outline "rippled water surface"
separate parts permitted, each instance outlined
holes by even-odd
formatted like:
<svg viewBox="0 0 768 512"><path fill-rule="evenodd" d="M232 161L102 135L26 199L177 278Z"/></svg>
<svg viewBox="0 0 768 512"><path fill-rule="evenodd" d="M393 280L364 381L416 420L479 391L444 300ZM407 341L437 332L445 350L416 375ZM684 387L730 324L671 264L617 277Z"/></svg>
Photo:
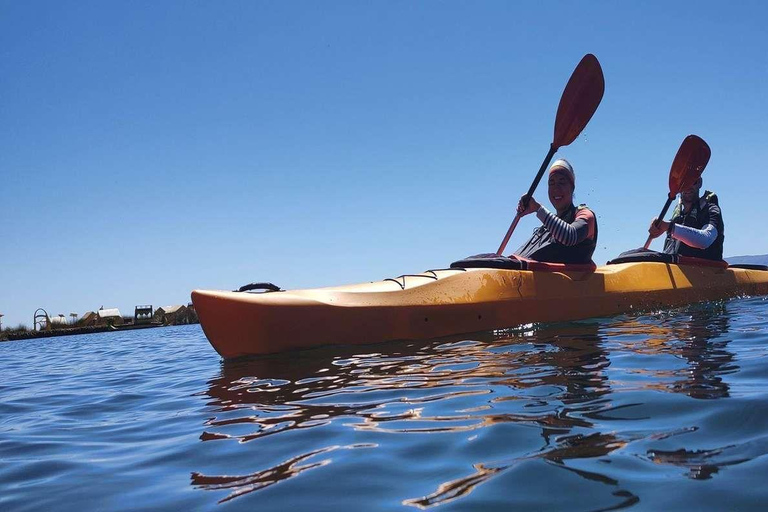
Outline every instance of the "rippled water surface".
<svg viewBox="0 0 768 512"><path fill-rule="evenodd" d="M208 344L199 325L0 343L0 510L381 510L430 508L444 510L566 509L570 510L655 509L765 509L768 501L768 304L764 297L698 305L672 311L569 323L539 325L439 341L328 348L257 359L223 362Z"/></svg>

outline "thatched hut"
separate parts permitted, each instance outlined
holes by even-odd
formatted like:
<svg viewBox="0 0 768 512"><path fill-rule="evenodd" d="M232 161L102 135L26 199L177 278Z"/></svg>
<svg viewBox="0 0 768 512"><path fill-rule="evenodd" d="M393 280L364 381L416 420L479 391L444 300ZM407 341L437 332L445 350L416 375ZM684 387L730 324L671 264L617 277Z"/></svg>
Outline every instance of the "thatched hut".
<svg viewBox="0 0 768 512"><path fill-rule="evenodd" d="M183 305L172 305L170 306L163 306L156 309L154 315L154 319L156 322L160 322L166 325L170 325L189 324L189 311L187 306Z"/></svg>
<svg viewBox="0 0 768 512"><path fill-rule="evenodd" d="M98 319L98 315L93 311L88 311L82 315L80 319L77 321L77 325L82 326L92 326L96 325Z"/></svg>

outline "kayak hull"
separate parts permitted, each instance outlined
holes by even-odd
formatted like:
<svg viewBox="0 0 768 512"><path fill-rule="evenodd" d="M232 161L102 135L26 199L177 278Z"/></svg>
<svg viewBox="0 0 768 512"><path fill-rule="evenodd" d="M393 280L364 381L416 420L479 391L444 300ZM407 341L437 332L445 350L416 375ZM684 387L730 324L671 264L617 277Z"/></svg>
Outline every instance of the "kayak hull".
<svg viewBox="0 0 768 512"><path fill-rule="evenodd" d="M396 340L414 340L509 327L535 322L565 321L613 315L630 311L672 307L695 302L729 298L737 296L768 294L768 271L706 267L644 262L609 265L590 271L570 271L550 272L479 268L438 270L383 281L330 288L260 293L194 290L192 299L204 331L215 350L224 358L279 352L331 344L360 344Z"/></svg>

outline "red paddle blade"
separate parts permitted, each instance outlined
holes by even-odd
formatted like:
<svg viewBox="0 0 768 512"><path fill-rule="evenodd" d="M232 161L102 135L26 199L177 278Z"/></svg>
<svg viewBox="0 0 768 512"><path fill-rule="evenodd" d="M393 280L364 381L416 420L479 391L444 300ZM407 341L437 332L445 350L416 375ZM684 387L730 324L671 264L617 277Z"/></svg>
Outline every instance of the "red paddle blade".
<svg viewBox="0 0 768 512"><path fill-rule="evenodd" d="M669 178L669 185L670 197L673 197L682 191L691 187L702 174L711 156L711 150L707 143L699 137L695 135L690 135L685 138L676 155L671 168Z"/></svg>
<svg viewBox="0 0 768 512"><path fill-rule="evenodd" d="M559 104L555 123L553 145L557 148L568 145L574 141L588 123L598 107L604 94L605 84L602 69L596 57L591 54L587 54L582 59L571 76L564 90Z"/></svg>

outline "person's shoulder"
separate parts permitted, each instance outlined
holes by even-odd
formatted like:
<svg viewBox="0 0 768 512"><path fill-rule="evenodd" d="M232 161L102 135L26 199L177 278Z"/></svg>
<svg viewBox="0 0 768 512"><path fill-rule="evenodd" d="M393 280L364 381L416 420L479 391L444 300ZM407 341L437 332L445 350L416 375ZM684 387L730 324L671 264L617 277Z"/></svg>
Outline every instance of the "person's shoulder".
<svg viewBox="0 0 768 512"><path fill-rule="evenodd" d="M595 216L594 212L585 204L580 204L577 208L575 218L579 218L587 220L594 220Z"/></svg>
<svg viewBox="0 0 768 512"><path fill-rule="evenodd" d="M707 210L712 214L721 214L721 208L717 202L713 202L707 201L706 206Z"/></svg>
<svg viewBox="0 0 768 512"><path fill-rule="evenodd" d="M708 193L705 197L706 203L705 210L708 217L710 223L716 226L722 222L722 212L717 199L716 195L712 193Z"/></svg>
<svg viewBox="0 0 768 512"><path fill-rule="evenodd" d="M706 201L710 203L719 204L719 200L717 194L714 192L707 190L705 190L701 197L705 199Z"/></svg>
<svg viewBox="0 0 768 512"><path fill-rule="evenodd" d="M702 197L706 203L707 207L711 212L714 209L720 212L719 200L717 194L713 192L706 190Z"/></svg>

